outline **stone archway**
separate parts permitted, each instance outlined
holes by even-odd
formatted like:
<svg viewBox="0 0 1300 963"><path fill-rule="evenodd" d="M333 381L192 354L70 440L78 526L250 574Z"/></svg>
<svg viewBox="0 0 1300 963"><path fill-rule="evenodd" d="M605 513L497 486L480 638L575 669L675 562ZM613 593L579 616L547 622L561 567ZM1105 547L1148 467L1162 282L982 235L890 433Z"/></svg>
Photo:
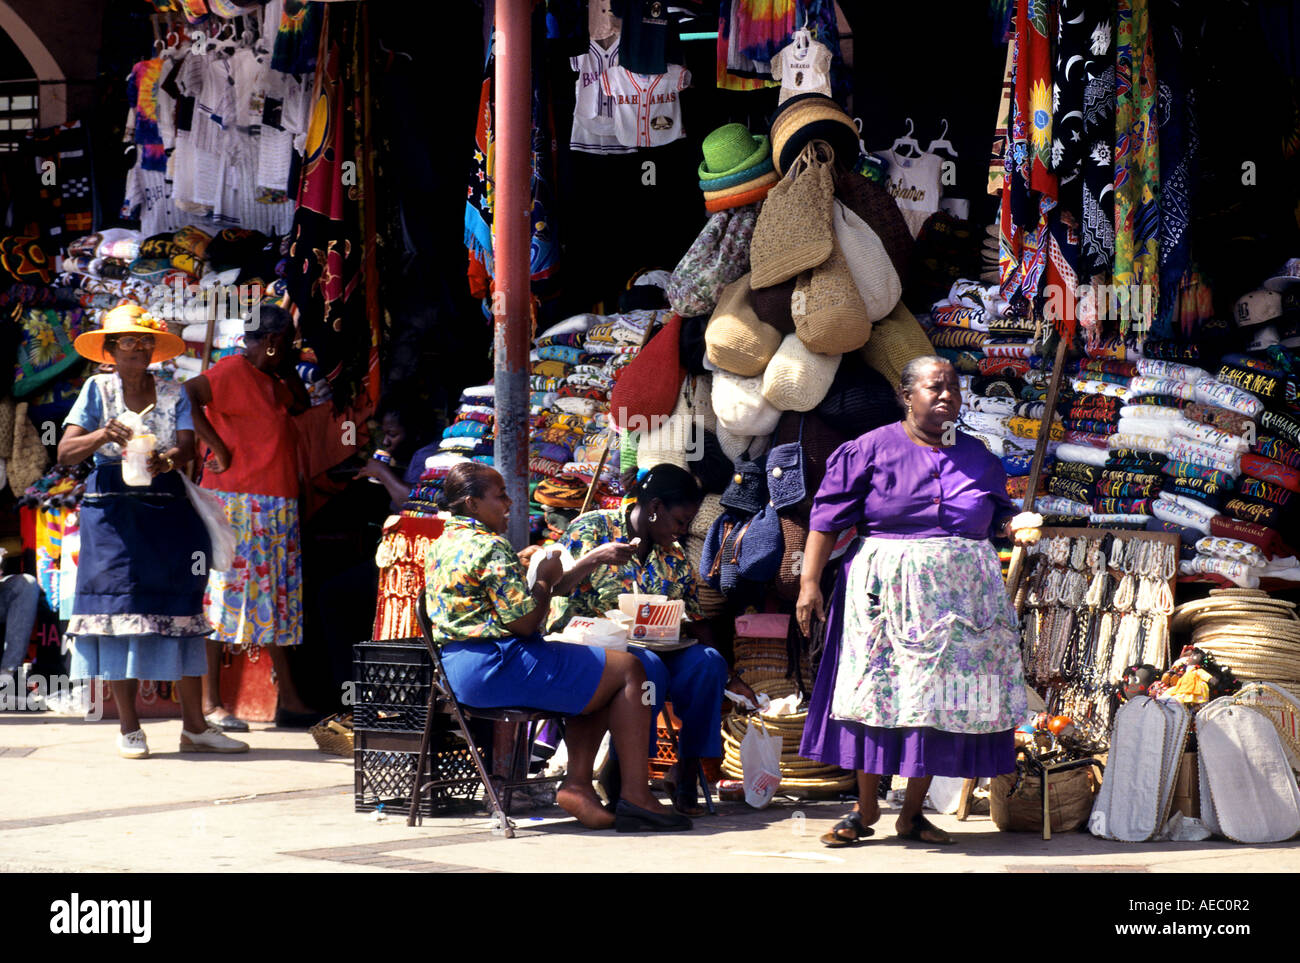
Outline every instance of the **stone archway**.
<svg viewBox="0 0 1300 963"><path fill-rule="evenodd" d="M43 82L40 88L39 109L39 127L48 127L67 121L68 105L68 93L64 71L46 45L21 15L5 0L0 0L0 28L6 32L34 69L37 80Z"/></svg>

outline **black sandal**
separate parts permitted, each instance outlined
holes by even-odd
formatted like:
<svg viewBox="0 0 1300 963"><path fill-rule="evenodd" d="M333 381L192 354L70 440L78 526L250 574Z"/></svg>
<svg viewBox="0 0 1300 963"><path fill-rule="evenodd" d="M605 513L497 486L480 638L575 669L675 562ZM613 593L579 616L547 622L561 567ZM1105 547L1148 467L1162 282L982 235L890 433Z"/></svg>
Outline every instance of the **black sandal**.
<svg viewBox="0 0 1300 963"><path fill-rule="evenodd" d="M822 844L830 848L837 848L851 846L874 835L874 828L863 825L860 812L853 811L843 816L831 831L819 837ZM853 833L852 837L841 835L842 831L848 831Z"/></svg>
<svg viewBox="0 0 1300 963"><path fill-rule="evenodd" d="M955 841L946 832L932 823L922 814L918 814L913 820L910 829L905 833L899 833L897 838L941 846L954 845ZM922 834L928 831L942 838L938 839L925 839Z"/></svg>

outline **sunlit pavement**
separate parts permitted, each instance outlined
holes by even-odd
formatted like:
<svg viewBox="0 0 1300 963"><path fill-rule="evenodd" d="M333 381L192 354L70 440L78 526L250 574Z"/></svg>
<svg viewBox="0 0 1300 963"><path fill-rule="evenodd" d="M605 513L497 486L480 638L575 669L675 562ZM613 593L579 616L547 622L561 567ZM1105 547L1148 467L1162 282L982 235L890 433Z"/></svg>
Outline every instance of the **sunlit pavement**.
<svg viewBox="0 0 1300 963"><path fill-rule="evenodd" d="M895 871L995 872L1018 871L1225 872L1300 870L1300 843L1253 847L1226 842L1122 844L1072 832L1044 841L1035 834L1000 834L986 817L929 816L957 839L957 845L943 848L893 838L894 813L886 807L875 837L849 849L826 849L817 840L850 805L843 802L778 800L761 812L738 803L720 803L718 816L699 818L694 832L648 836L586 831L554 807L515 816L516 839L493 835L487 816L473 813L425 819L422 827L406 827L404 813L386 814L382 821L353 811L351 760L320 753L307 732L256 726L245 737L253 749L241 756L179 754L179 719L143 722L153 757L137 761L120 759L115 748L116 724L4 712L0 717L0 871L151 872L291 871L295 872L526 871L824 872Z"/></svg>

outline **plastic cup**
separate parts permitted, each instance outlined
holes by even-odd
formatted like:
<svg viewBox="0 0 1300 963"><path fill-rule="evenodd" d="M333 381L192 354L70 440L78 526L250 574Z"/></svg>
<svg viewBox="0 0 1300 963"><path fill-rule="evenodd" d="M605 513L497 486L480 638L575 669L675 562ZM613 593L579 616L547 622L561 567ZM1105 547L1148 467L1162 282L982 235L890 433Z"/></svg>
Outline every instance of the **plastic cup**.
<svg viewBox="0 0 1300 963"><path fill-rule="evenodd" d="M155 450L156 438L153 434L136 434L128 441L125 447L122 472L124 484L135 486L149 486L153 479L148 470L149 455Z"/></svg>

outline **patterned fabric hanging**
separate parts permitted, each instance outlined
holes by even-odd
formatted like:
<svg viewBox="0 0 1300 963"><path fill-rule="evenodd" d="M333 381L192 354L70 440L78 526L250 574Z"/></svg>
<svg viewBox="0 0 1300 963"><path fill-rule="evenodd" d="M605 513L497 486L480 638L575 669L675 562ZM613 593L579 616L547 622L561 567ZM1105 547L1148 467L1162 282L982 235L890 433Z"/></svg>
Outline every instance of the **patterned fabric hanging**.
<svg viewBox="0 0 1300 963"><path fill-rule="evenodd" d="M475 298L489 298L495 271L493 256L493 226L497 161L494 107L495 41L489 43L476 127L472 170L469 181L464 226L464 241L469 252L469 281L471 293ZM545 31L538 32L538 14L541 8L535 6L532 99L532 235L530 257L530 279L535 284L551 277L557 265L559 251L549 214L554 183L550 109L543 85L544 49L537 47L539 35L544 41Z"/></svg>
<svg viewBox="0 0 1300 963"><path fill-rule="evenodd" d="M1193 11L1181 0L1171 0L1167 9L1156 21L1154 45L1161 65L1158 89L1160 167L1159 304L1152 335L1163 338L1171 337L1177 328L1189 336L1195 323L1209 316L1201 313L1209 301L1203 282L1190 258L1191 187L1196 181L1200 147L1195 110L1195 91L1184 68L1185 58L1193 53L1188 41L1200 35L1200 24L1193 19Z"/></svg>
<svg viewBox="0 0 1300 963"><path fill-rule="evenodd" d="M301 331L338 399L351 398L367 373L370 355L371 330L366 315L362 289L363 254L360 213L362 154L360 126L363 114L359 98L364 93L358 25L364 6L330 8L325 17L326 51L318 76L319 90L308 131L298 203L286 271L287 286L292 303L298 310Z"/></svg>
<svg viewBox="0 0 1300 963"><path fill-rule="evenodd" d="M1084 91L1082 137L1086 154L1083 164L1080 259L1079 275L1086 280L1108 280L1114 254L1114 181L1113 148L1115 133L1115 102L1116 92L1113 0L1087 0L1084 17L1090 29L1084 63L1087 80Z"/></svg>
<svg viewBox="0 0 1300 963"><path fill-rule="evenodd" d="M1053 168L1053 129L1054 117L1051 39L1056 29L1056 10L1044 0L1018 0L1014 46L1015 54L1010 145L1000 227L1001 290L1014 313L1024 316L1041 304L1059 332L1072 337L1076 321L1077 275L1074 265L1077 255L1078 238L1077 221L1058 208L1059 182Z"/></svg>
<svg viewBox="0 0 1300 963"><path fill-rule="evenodd" d="M1160 225L1159 194L1158 120L1156 113L1156 74L1147 0L1119 0L1117 22L1115 201L1115 248L1113 280L1118 296L1120 333L1145 332L1151 323L1146 308L1159 302L1158 252ZM1137 299L1129 296L1135 289L1142 293Z"/></svg>

